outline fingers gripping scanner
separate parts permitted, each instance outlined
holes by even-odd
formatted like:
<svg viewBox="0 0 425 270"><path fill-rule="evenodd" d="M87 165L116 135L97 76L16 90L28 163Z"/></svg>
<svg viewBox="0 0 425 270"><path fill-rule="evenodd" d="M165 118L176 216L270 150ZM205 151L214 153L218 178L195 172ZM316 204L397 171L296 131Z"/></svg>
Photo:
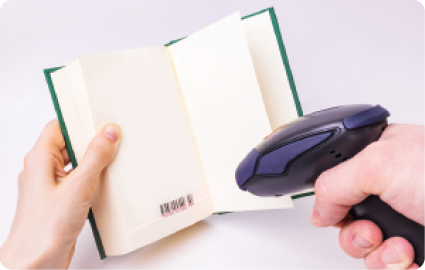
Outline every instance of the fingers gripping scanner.
<svg viewBox="0 0 425 270"><path fill-rule="evenodd" d="M277 129L252 150L240 164L236 171L236 180L239 188L258 196L280 196L287 195L313 188L316 180L321 173L353 157L368 145L378 140L387 125L387 118L391 114L381 106L363 105L346 105L323 110L304 116ZM384 240L398 235L408 240L413 246L415 250L415 262L420 266L424 261L424 227L397 212L377 196L371 195L362 202L354 206L349 212L354 219L365 219L370 220L379 226L383 232Z"/></svg>

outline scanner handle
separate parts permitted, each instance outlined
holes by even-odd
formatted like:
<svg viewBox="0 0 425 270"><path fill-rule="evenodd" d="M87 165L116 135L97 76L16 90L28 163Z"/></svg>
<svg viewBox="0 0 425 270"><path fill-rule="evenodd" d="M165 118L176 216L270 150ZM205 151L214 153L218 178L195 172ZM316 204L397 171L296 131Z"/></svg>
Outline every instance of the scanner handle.
<svg viewBox="0 0 425 270"><path fill-rule="evenodd" d="M415 254L414 262L420 266L423 264L425 251L424 246L424 226L412 220L407 218L392 208L375 195L371 195L362 202L352 207L350 214L354 220L369 220L375 223L381 230L383 234L383 239L385 240L392 237L399 236L404 238L412 244Z"/></svg>

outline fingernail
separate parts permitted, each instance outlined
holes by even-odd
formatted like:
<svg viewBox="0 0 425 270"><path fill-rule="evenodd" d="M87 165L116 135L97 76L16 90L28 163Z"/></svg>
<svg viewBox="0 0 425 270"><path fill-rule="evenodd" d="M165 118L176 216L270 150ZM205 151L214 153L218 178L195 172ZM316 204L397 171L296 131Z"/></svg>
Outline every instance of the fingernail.
<svg viewBox="0 0 425 270"><path fill-rule="evenodd" d="M103 136L107 138L112 142L115 143L118 139L120 135L120 130L118 126L116 125L107 125L104 129L102 135Z"/></svg>
<svg viewBox="0 0 425 270"><path fill-rule="evenodd" d="M320 222L320 214L317 209L313 208L313 210L312 210L310 218L312 223L315 224L319 224Z"/></svg>
<svg viewBox="0 0 425 270"><path fill-rule="evenodd" d="M354 246L355 246L359 248L366 249L372 247L373 245L372 241L371 241L364 236L360 233L359 232L355 232L353 238L353 242Z"/></svg>
<svg viewBox="0 0 425 270"><path fill-rule="evenodd" d="M398 248L393 244L388 244L384 249L381 255L381 260L386 264L396 264L401 262L402 258Z"/></svg>

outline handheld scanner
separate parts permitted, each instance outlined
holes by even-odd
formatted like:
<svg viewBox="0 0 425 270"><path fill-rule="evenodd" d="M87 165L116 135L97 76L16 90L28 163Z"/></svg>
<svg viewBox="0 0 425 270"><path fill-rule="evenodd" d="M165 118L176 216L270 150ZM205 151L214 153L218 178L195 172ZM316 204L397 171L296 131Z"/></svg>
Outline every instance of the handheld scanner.
<svg viewBox="0 0 425 270"><path fill-rule="evenodd" d="M296 193L313 188L316 180L321 173L353 157L371 143L377 141L388 124L387 119L391 114L381 106L363 105L345 105L312 113L280 127L267 137L247 155L236 170L236 180L239 188L258 196L282 196ZM353 207L349 214L355 219L367 219L376 223L383 231L384 239L394 236L401 236L407 239L415 248L415 262L420 265L424 262L424 227L398 213L376 196L369 196L365 201Z"/></svg>

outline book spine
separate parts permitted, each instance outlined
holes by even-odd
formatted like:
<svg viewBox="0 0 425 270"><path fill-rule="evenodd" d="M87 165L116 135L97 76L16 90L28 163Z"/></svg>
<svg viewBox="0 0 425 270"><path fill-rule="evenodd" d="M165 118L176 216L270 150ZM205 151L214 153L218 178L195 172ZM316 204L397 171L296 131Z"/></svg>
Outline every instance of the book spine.
<svg viewBox="0 0 425 270"><path fill-rule="evenodd" d="M73 168L76 168L78 165L72 145L69 136L66 126L59 103L54 87L51 76L51 72L52 73L62 68L62 67L46 69L45 68L44 73L45 77L56 113L65 142L65 143ZM90 223L95 240L99 253L101 260L105 259L107 256L104 249L102 242L95 220L92 210L90 208L88 215L88 219Z"/></svg>

